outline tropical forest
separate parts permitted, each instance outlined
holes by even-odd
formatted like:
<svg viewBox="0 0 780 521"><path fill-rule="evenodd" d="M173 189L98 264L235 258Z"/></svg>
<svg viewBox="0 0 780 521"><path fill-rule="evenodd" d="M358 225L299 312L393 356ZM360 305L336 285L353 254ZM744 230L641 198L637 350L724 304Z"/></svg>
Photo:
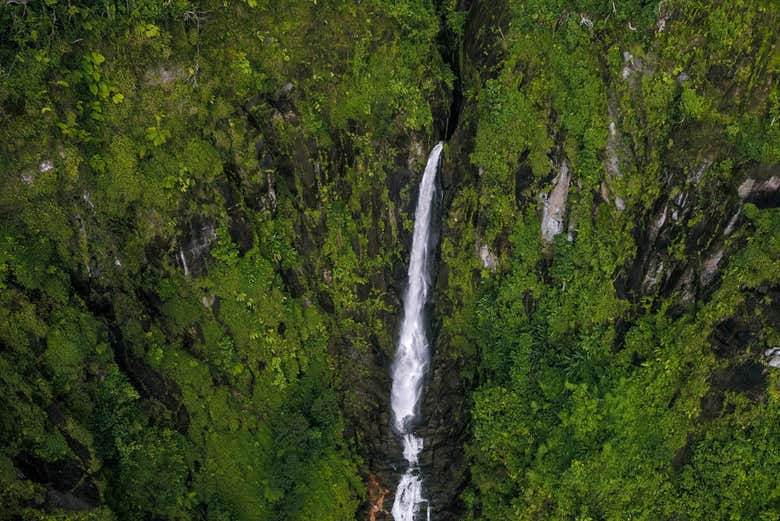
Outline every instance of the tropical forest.
<svg viewBox="0 0 780 521"><path fill-rule="evenodd" d="M776 0L0 0L0 521L780 521L780 3Z"/></svg>

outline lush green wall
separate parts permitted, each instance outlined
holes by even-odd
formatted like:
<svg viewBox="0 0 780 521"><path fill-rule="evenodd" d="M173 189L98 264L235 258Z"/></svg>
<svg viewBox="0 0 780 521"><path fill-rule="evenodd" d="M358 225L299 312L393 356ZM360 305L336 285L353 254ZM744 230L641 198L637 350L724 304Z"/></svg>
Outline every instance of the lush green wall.
<svg viewBox="0 0 780 521"><path fill-rule="evenodd" d="M780 409L777 372L767 368L761 353L779 342L780 215L773 192L744 189L746 178L758 186L777 175L780 161L779 9L775 1L442 1L192 1L77 2L30 0L0 6L0 411L0 519L191 519L346 520L367 515L365 479L388 461L387 364L392 354L416 181L430 145L457 119L443 165L444 207L435 315L440 381L434 378L428 399L450 401L463 415L435 419L459 434L449 441L468 467L451 486L460 499L442 507L449 519L777 520L780 509ZM540 233L543 202L564 162L571 172L563 233L547 244ZM449 113L454 88L464 97Z"/></svg>
<svg viewBox="0 0 780 521"><path fill-rule="evenodd" d="M746 178L765 179L778 173L780 147L777 25L780 13L775 2L679 2L509 2L486 49L498 49L497 65L469 85L476 132L470 158L478 181L454 196L448 224L463 239L459 248L445 240L444 255L451 272L464 274L449 281L459 313L443 327L460 339L463 356L479 365L472 417L471 484L463 496L474 520L779 519L780 375L761 361L764 350L777 344L780 265L780 214L774 202L754 193L740 199L737 190ZM564 232L548 245L540 236L541 192L549 192L558 167L565 160L571 172ZM483 268L473 256L475 241L488 244L500 261L496 272ZM477 234L457 221L476 212ZM610 155L618 158L619 173L609 168ZM477 282L467 274L475 268L481 271Z"/></svg>
<svg viewBox="0 0 780 521"><path fill-rule="evenodd" d="M343 520L353 518L365 496L358 453L345 439L343 374L358 379L361 367L341 368L342 343L365 349L370 335L390 335L377 316L390 305L381 289L358 295L369 279L401 260L398 226L409 220L405 210L393 210L385 179L406 141L432 132L431 98L453 80L432 44L439 22L428 2L110 2L47 1L4 4L0 10L0 158L0 366L0 519L241 519ZM368 231L384 225L392 246L369 244ZM386 220L389 211L404 220ZM377 203L366 209L367 196Z"/></svg>

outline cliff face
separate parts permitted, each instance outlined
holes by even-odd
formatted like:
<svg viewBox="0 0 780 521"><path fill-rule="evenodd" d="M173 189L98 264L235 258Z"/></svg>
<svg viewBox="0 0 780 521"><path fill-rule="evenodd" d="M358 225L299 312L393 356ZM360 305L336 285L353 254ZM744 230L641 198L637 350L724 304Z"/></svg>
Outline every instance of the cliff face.
<svg viewBox="0 0 780 521"><path fill-rule="evenodd" d="M440 25L433 7L415 2L324 5L307 2L251 2L230 4L118 5L99 12L83 6L11 4L0 13L2 68L2 235L0 252L0 359L5 413L0 424L3 519L82 510L103 519L343 519L368 516L367 478L374 469L381 487L393 486L400 449L388 426L389 362L394 350L400 294L403 288L415 187L434 135L432 100L444 99L451 79L434 44Z"/></svg>
<svg viewBox="0 0 780 521"><path fill-rule="evenodd" d="M417 186L431 145L447 139L441 171L435 292L429 307L433 360L424 395L421 464L434 519L712 519L733 517L770 520L777 507L778 376L773 361L778 343L780 147L778 9L774 2L698 2L604 3L450 1L335 4L301 2L116 6L103 13L82 6L9 4L1 13L2 178L0 182L0 389L5 413L0 424L0 497L9 518L81 511L102 519L381 519L387 515L403 459L390 419L390 369L397 337Z"/></svg>
<svg viewBox="0 0 780 521"><path fill-rule="evenodd" d="M616 463L593 452L621 442L615 407L652 410L653 399L665 404L645 417L662 423L657 434L677 440L651 454L634 447L648 441L633 438L613 456L656 465L659 470L622 479L628 488L649 478L671 483L690 472L702 471L702 461L715 449L704 440L723 425L744 421L742 414L757 414L761 425L772 421L777 378L770 363L776 337L777 235L766 228L776 217L778 156L775 108L778 42L765 28L778 16L776 9L717 4L707 14L683 3L626 8L593 6L581 11L475 2L468 4L464 35L459 41L458 88L467 93L458 103L458 124L449 139L443 173L442 254L433 309L436 340L432 374L426 393L423 461L435 512L442 520L482 515L486 519L516 519L532 511L583 512L626 511L619 501L595 504L585 498L557 503L576 465L589 466L594 484L573 483L596 494L608 474L597 467ZM683 366L670 382L656 373L647 356ZM746 494L734 510L762 512L772 501ZM647 386L644 398L612 399L611 393L631 393L632 384ZM734 397L747 399L753 412L736 413L725 404ZM600 426L580 426L581 406L600 421ZM721 30L743 30L744 40L719 41ZM721 443L737 447L739 434L724 434ZM758 475L777 464L774 460L750 469ZM686 55L685 49L707 48L710 55ZM693 496L705 493L698 485L682 487ZM666 498L664 508L688 510ZM673 341L655 326L678 332ZM686 414L690 420L671 422L676 414ZM662 508L642 503L644 512ZM755 236L769 241L758 248ZM762 435L747 443L765 443Z"/></svg>
<svg viewBox="0 0 780 521"><path fill-rule="evenodd" d="M747 487L733 487L733 477L743 471L757 479L777 466L777 458L726 463L717 471L709 463L753 445L771 453L778 377L770 362L778 324L773 308L778 280L776 182L779 162L775 108L778 42L765 28L779 16L776 7L716 3L705 10L683 1L637 6L581 3L576 10L560 5L513 4L489 7L477 1L469 7L469 37L492 33L492 39L464 43L461 76L466 97L448 157L452 189L443 218L442 263L439 274L440 352L430 395L459 396L457 410L470 409L466 422L431 398L425 403L443 419L432 424L465 444L469 476L444 481L468 484L455 503L450 492L437 490L438 498L466 519L619 518L629 515L705 519L737 512L767 515L775 501ZM458 456L442 448L431 456L431 465L447 476L457 476ZM717 494L737 494L728 506L714 504ZM480 31L477 20L499 17Z"/></svg>

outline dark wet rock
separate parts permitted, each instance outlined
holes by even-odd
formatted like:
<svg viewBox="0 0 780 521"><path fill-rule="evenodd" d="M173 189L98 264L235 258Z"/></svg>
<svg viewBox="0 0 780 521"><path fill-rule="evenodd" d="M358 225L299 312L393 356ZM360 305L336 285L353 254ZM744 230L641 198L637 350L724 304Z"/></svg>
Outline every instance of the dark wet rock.
<svg viewBox="0 0 780 521"><path fill-rule="evenodd" d="M178 431L186 434L189 427L189 415L183 404L181 390L177 384L172 380L163 376L152 368L146 361L134 354L127 346L116 328L111 328L111 344L114 349L115 359L120 368L128 377L141 396L147 400L158 401L164 406L164 410L169 412L173 424Z"/></svg>
<svg viewBox="0 0 780 521"><path fill-rule="evenodd" d="M186 276L198 276L206 273L208 269L208 264L211 260L210 251L217 238L215 224L213 220L197 216L190 220L181 232L181 236L178 247L173 255L174 263L180 267Z"/></svg>
<svg viewBox="0 0 780 521"><path fill-rule="evenodd" d="M229 222L228 229L232 241L238 245L239 254L243 255L253 247L254 243L254 234L252 228L248 222L246 215L243 209L239 208L235 208L229 211Z"/></svg>
<svg viewBox="0 0 780 521"><path fill-rule="evenodd" d="M45 507L49 510L57 510L59 509L73 511L88 510L96 506L96 503L91 503L72 493L68 492L62 492L55 489L47 489L46 496Z"/></svg>
<svg viewBox="0 0 780 521"><path fill-rule="evenodd" d="M765 172L763 176L748 177L738 186L738 194L740 199L754 204L760 208L772 208L780 206L780 172L768 176L769 172Z"/></svg>
<svg viewBox="0 0 780 521"><path fill-rule="evenodd" d="M100 496L97 486L86 474L85 468L79 460L67 458L51 461L47 461L29 453L22 453L15 459L14 463L21 475L30 480L46 486L46 494L44 506L49 511L57 509L74 510L86 510L97 506L100 501Z"/></svg>
<svg viewBox="0 0 780 521"><path fill-rule="evenodd" d="M84 470L80 462L74 459L61 459L56 461L50 462L29 453L22 453L14 462L21 472L29 479L38 483L50 485L60 490L70 490L76 487L84 474Z"/></svg>
<svg viewBox="0 0 780 521"><path fill-rule="evenodd" d="M699 421L705 422L712 421L720 415L723 408L725 393L730 392L740 392L756 403L763 400L766 388L767 379L763 365L753 359L740 364L731 365L713 372L710 378L710 390L702 397Z"/></svg>
<svg viewBox="0 0 780 521"><path fill-rule="evenodd" d="M448 352L450 339L443 335L436 344L432 362L432 371L426 387L423 406L424 424L419 430L424 442L423 449L420 455L420 464L425 477L424 486L432 507L432 518L444 521L459 519L459 513L462 507L459 496L468 481L468 467L463 448L469 437L469 407L466 401L473 383L461 377L461 365L452 358Z"/></svg>

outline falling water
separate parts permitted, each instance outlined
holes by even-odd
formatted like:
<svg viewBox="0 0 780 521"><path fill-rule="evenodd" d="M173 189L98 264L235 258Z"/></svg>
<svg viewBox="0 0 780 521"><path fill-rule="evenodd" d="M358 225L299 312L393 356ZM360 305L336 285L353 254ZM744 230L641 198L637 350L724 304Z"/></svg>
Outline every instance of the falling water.
<svg viewBox="0 0 780 521"><path fill-rule="evenodd" d="M397 488L392 514L395 521L413 521L422 504L427 504L427 500L422 497L422 482L418 465L418 456L422 448L423 440L412 433L421 398L423 378L429 362L429 347L424 324L424 310L430 282L429 263L431 251L431 211L435 189L435 177L443 146L441 142L434 147L429 156L420 186L415 216L412 248L408 272L408 283L404 297L404 313L392 375L392 390L391 403L395 421L395 428L403 439L403 455L409 465ZM430 507L426 517L430 519Z"/></svg>

